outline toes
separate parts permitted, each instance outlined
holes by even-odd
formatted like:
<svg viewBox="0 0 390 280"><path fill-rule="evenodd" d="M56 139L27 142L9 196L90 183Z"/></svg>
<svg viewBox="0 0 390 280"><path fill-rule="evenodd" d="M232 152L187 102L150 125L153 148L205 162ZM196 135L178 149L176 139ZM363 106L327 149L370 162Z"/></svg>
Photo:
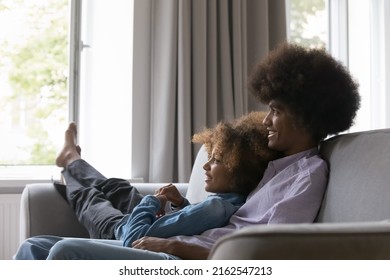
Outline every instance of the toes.
<svg viewBox="0 0 390 280"><path fill-rule="evenodd" d="M81 155L81 147L78 145L76 145L76 150L79 155Z"/></svg>
<svg viewBox="0 0 390 280"><path fill-rule="evenodd" d="M68 129L73 131L75 135L76 133L77 135L77 126L75 122L70 122L69 125Z"/></svg>
<svg viewBox="0 0 390 280"><path fill-rule="evenodd" d="M71 144L76 145L77 141L77 127L75 123L73 122L71 122L68 127L68 128L65 133L65 140L67 144Z"/></svg>
<svg viewBox="0 0 390 280"><path fill-rule="evenodd" d="M65 145L73 144L73 145L75 144L74 140L75 142L75 136L72 130L69 129L65 131Z"/></svg>

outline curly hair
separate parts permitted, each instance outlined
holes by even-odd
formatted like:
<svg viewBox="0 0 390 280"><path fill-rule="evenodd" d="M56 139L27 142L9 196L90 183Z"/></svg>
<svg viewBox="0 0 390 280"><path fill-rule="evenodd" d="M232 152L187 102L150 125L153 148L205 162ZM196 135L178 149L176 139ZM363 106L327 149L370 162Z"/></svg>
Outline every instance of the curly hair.
<svg viewBox="0 0 390 280"><path fill-rule="evenodd" d="M281 153L272 150L268 148L268 141L267 137L268 133L262 122L266 114L263 112L252 112L237 119L230 122L223 121L218 123L215 128L208 128L201 132L194 135L192 141L195 143L200 143L204 145L207 152L211 157L212 150L226 167L232 176L232 192L246 195L256 187L262 178L269 161L280 157Z"/></svg>
<svg viewBox="0 0 390 280"><path fill-rule="evenodd" d="M309 49L293 44L284 43L269 53L267 57L255 67L248 80L248 86L253 95L262 103L267 104L272 100L277 100L286 106L288 110L296 119L296 124L305 129L318 141L323 139L330 135L337 134L350 128L360 106L360 98L357 85L346 68L323 49Z"/></svg>

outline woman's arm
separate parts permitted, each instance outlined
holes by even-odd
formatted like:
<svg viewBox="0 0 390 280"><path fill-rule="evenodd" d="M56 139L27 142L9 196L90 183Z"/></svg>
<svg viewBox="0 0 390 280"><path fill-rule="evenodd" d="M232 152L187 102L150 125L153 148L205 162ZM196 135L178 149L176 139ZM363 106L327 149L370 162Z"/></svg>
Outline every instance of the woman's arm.
<svg viewBox="0 0 390 280"><path fill-rule="evenodd" d="M210 252L210 249L197 245L180 241L161 238L151 237L144 237L137 240L132 243L132 247L138 249L147 250L157 252L161 252L176 256L182 259L189 260L198 260L207 259Z"/></svg>

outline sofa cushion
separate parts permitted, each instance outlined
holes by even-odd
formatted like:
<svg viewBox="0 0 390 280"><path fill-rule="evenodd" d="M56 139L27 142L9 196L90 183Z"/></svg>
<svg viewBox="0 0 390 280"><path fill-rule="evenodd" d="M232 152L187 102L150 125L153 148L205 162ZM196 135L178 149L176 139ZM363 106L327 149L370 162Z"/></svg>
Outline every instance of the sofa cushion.
<svg viewBox="0 0 390 280"><path fill-rule="evenodd" d="M204 200L210 193L206 192L204 187L205 185L204 178L205 180L205 172L202 166L208 161L208 155L206 150L203 145L198 152L197 156L193 165L192 172L190 178L188 187L186 197L191 203L196 203Z"/></svg>
<svg viewBox="0 0 390 280"><path fill-rule="evenodd" d="M370 221L390 219L390 129L382 129L363 132L352 133L344 135L337 136L323 142L320 147L320 152L329 165L330 171L329 181L321 209L317 218L317 222L347 222Z"/></svg>
<svg viewBox="0 0 390 280"><path fill-rule="evenodd" d="M250 259L283 260L295 259L304 260L306 259L327 260L378 259L390 259L390 223L387 221L377 221L375 222L337 223L297 224L280 224L251 226L219 239L209 255L209 259L223 259L246 260Z"/></svg>

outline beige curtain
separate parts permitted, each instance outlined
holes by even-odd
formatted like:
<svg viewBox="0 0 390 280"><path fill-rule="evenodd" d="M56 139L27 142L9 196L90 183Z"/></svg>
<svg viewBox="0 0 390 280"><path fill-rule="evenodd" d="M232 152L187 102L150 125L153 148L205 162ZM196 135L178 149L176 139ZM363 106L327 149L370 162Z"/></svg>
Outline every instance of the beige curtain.
<svg viewBox="0 0 390 280"><path fill-rule="evenodd" d="M286 38L285 9L284 0L135 0L134 12L135 16L134 27L133 109L132 177L142 177L148 182L188 182L194 157L199 147L191 144L191 136L205 126L213 126L222 119L232 119L250 111L259 109L258 105L247 95L246 82L248 71L271 49Z"/></svg>

